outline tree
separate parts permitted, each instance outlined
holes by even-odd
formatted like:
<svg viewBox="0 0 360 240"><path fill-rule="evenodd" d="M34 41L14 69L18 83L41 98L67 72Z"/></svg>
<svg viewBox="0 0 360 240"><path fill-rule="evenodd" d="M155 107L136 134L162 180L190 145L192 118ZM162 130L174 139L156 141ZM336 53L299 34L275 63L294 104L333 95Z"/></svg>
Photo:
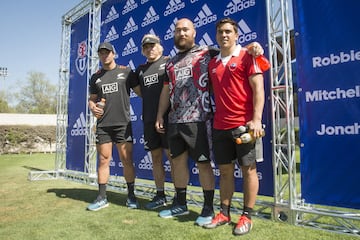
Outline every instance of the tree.
<svg viewBox="0 0 360 240"><path fill-rule="evenodd" d="M28 75L27 81L25 85L21 86L20 92L16 96L17 100L18 98L18 103L16 107L17 112L27 113L44 114L52 114L56 113L56 87L53 85L46 79L44 74L40 72L29 72Z"/></svg>
<svg viewBox="0 0 360 240"><path fill-rule="evenodd" d="M10 113L14 112L14 109L10 106L9 105L9 97L4 91L0 91L0 113Z"/></svg>

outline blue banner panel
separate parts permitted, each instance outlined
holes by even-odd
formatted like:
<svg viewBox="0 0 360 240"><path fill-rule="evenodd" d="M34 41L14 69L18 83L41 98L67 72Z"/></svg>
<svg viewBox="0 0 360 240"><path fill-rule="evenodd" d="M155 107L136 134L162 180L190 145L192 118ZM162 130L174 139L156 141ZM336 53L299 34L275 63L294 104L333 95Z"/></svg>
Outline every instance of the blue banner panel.
<svg viewBox="0 0 360 240"><path fill-rule="evenodd" d="M173 42L175 24L178 19L186 17L192 20L196 27L196 44L216 46L215 33L215 23L225 17L230 17L237 21L240 35L238 43L244 46L250 42L259 41L265 49L267 45L267 35L266 8L264 0L260 1L251 0L249 1L227 0L221 2L214 0L168 0L164 1L150 0L108 0L102 5L101 34L100 39L111 43L116 47L118 64L127 65L134 69L146 60L141 54L141 40L144 34L149 33L158 35L164 48L164 55L174 56L177 52ZM132 120L134 135L134 160L136 167L137 178L152 179L152 165L150 153L144 152L141 113L142 100L132 94L131 101L133 113ZM260 194L273 196L273 179L271 145L270 102L267 102L264 113L264 123L268 126L266 136L264 140L264 161L258 162L258 173L260 181ZM193 161L189 161L191 175L190 184L199 186L198 170ZM114 155L114 161L112 165L111 174L120 176L123 168ZM236 191L242 191L242 179L241 172L238 167L235 172L236 180ZM164 166L166 170L167 181L171 181L170 172L170 162L164 158ZM265 84L268 94L270 84L267 76L265 76ZM219 172L213 164L217 185ZM264 55L268 55L267 48Z"/></svg>
<svg viewBox="0 0 360 240"><path fill-rule="evenodd" d="M299 111L301 152L301 183L302 197L309 203L360 209L360 189L357 185L360 181L360 150L359 146L360 140L359 130L360 102L360 33L357 19L360 7L360 1L321 0L315 1L306 1L294 0L295 39L297 60L297 72L299 92Z"/></svg>
<svg viewBox="0 0 360 240"><path fill-rule="evenodd" d="M67 137L66 160L66 168L70 170L80 171L84 172L85 154L86 120L87 88L88 90L87 77L88 53L88 40L89 18L89 14L86 14L77 21L72 24L71 29L70 58L70 75L69 82L68 105L68 118Z"/></svg>

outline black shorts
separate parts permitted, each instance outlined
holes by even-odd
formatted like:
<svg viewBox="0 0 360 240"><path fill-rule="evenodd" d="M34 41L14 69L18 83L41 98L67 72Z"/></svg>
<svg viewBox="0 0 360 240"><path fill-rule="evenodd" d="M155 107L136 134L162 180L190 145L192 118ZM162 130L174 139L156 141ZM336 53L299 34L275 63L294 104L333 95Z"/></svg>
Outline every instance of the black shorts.
<svg viewBox="0 0 360 240"><path fill-rule="evenodd" d="M238 129L223 130L219 130L213 129L212 133L213 145L213 150L216 164L220 165L221 164L226 164L238 161L241 166L249 166L255 162L256 162L256 158L255 143L237 144L234 140L234 132Z"/></svg>
<svg viewBox="0 0 360 240"><path fill-rule="evenodd" d="M133 141L132 136L132 129L131 122L130 122L126 125L117 126L105 127L97 127L96 132L96 144L102 144L112 142L116 144L118 143L131 142Z"/></svg>
<svg viewBox="0 0 360 240"><path fill-rule="evenodd" d="M209 140L207 132L206 123L204 122L198 122L196 123L188 123L168 124L168 139L170 151L172 158L179 156L187 150L189 152L189 156L196 162L206 162L210 161Z"/></svg>
<svg viewBox="0 0 360 240"><path fill-rule="evenodd" d="M169 147L167 139L167 134L166 132L163 134L157 132L155 128L155 122L150 122L148 123L144 123L144 138L145 142L144 145L144 149L148 151L154 150L159 148L163 148L168 149ZM167 130L167 128L165 125L165 129Z"/></svg>

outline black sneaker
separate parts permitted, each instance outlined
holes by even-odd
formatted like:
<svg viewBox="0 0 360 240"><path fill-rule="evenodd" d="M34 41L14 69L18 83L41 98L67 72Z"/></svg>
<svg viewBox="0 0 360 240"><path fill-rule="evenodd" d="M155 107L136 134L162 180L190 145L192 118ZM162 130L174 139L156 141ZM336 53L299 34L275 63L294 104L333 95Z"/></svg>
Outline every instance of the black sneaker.
<svg viewBox="0 0 360 240"><path fill-rule="evenodd" d="M145 208L151 210L156 209L160 207L163 207L167 205L166 200L166 198L161 196L156 196L147 204L146 204Z"/></svg>

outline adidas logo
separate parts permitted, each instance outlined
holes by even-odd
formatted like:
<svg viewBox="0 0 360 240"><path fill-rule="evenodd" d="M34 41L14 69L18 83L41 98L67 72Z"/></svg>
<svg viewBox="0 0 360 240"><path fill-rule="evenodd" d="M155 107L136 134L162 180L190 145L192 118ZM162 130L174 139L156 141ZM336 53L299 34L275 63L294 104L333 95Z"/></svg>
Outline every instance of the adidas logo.
<svg viewBox="0 0 360 240"><path fill-rule="evenodd" d="M178 52L177 48L173 47L169 54L170 57L174 57L177 53Z"/></svg>
<svg viewBox="0 0 360 240"><path fill-rule="evenodd" d="M106 17L105 22L106 24L120 17L119 16L119 15L116 10L114 6L112 6L107 16Z"/></svg>
<svg viewBox="0 0 360 240"><path fill-rule="evenodd" d="M85 117L83 112L81 112L79 117L74 124L70 133L71 136L85 136L86 134L86 122Z"/></svg>
<svg viewBox="0 0 360 240"><path fill-rule="evenodd" d="M166 8L164 12L164 16L167 16L180 10L185 7L185 3L180 0L170 0L170 1Z"/></svg>
<svg viewBox="0 0 360 240"><path fill-rule="evenodd" d="M131 60L130 60L127 66L131 68L133 70L137 69L136 68L134 62Z"/></svg>
<svg viewBox="0 0 360 240"><path fill-rule="evenodd" d="M122 14L123 15L124 15L129 12L132 11L138 7L138 4L134 1L136 0L127 0L127 1L123 9Z"/></svg>
<svg viewBox="0 0 360 240"><path fill-rule="evenodd" d="M159 20L160 18L159 16L155 11L153 7L154 6L151 6L145 16L141 25L143 27L144 27Z"/></svg>
<svg viewBox="0 0 360 240"><path fill-rule="evenodd" d="M149 151L140 162L138 166L139 169L152 170L152 161L151 154Z"/></svg>
<svg viewBox="0 0 360 240"><path fill-rule="evenodd" d="M131 121L137 121L137 116L136 116L134 111L131 105L130 106L130 117Z"/></svg>
<svg viewBox="0 0 360 240"><path fill-rule="evenodd" d="M133 140L132 136L131 135L127 137L125 141L128 142L132 142Z"/></svg>
<svg viewBox="0 0 360 240"><path fill-rule="evenodd" d="M201 155L198 159L199 162L203 161L207 161L209 159L203 155Z"/></svg>
<svg viewBox="0 0 360 240"><path fill-rule="evenodd" d="M164 168L165 172L171 172L171 167L170 162L167 158L164 165Z"/></svg>
<svg viewBox="0 0 360 240"><path fill-rule="evenodd" d="M238 22L239 30L239 34L238 43L241 44L245 42L254 41L257 37L257 36L256 32L252 32L252 31L243 19Z"/></svg>
<svg viewBox="0 0 360 240"><path fill-rule="evenodd" d="M208 4L204 4L194 20L194 24L196 28L206 25L217 20L217 15L212 13L212 12L207 5Z"/></svg>
<svg viewBox="0 0 360 240"><path fill-rule="evenodd" d="M122 56L126 56L132 54L136 52L138 52L138 47L136 46L134 41L133 38L130 38L124 49L123 48Z"/></svg>
<svg viewBox="0 0 360 240"><path fill-rule="evenodd" d="M106 36L105 41L106 42L110 42L119 38L119 35L118 35L114 26L112 26Z"/></svg>
<svg viewBox="0 0 360 240"><path fill-rule="evenodd" d="M135 98L139 96L132 90L134 89L130 89L130 98Z"/></svg>
<svg viewBox="0 0 360 240"><path fill-rule="evenodd" d="M155 29L151 28L148 33L153 35L157 35L154 30Z"/></svg>
<svg viewBox="0 0 360 240"><path fill-rule="evenodd" d="M209 33L205 33L199 42L199 45L203 45L212 46L214 45L214 42L213 42L208 34Z"/></svg>
<svg viewBox="0 0 360 240"><path fill-rule="evenodd" d="M227 8L224 12L224 16L228 16L232 14L236 13L251 7L254 6L255 6L255 0L232 0L232 1L228 3Z"/></svg>
<svg viewBox="0 0 360 240"><path fill-rule="evenodd" d="M174 34L176 23L178 20L176 16L173 20L172 24L170 26L166 32L165 37L164 35L164 40L168 40L173 38L174 36Z"/></svg>
<svg viewBox="0 0 360 240"><path fill-rule="evenodd" d="M138 30L138 26L135 23L134 19L131 16L125 26L124 31L123 29L122 36L123 36L127 35Z"/></svg>
<svg viewBox="0 0 360 240"><path fill-rule="evenodd" d="M114 161L113 157L111 157L109 165L109 167L115 167L116 165L115 161Z"/></svg>

